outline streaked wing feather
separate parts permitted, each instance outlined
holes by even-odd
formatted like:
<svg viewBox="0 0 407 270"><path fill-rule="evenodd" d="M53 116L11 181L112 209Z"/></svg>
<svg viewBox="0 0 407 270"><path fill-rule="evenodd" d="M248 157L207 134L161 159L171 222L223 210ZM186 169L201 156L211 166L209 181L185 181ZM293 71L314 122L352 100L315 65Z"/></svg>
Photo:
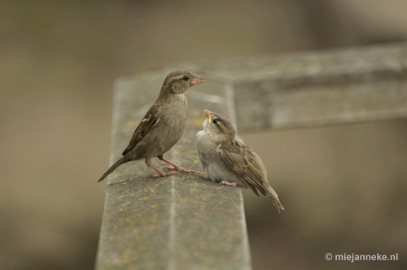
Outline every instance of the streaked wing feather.
<svg viewBox="0 0 407 270"><path fill-rule="evenodd" d="M135 130L127 148L123 151L122 155L125 155L129 152L135 147L136 147L139 142L157 125L160 119L157 115L157 111L158 111L157 107L153 105L145 115Z"/></svg>
<svg viewBox="0 0 407 270"><path fill-rule="evenodd" d="M263 183L265 176L261 168L262 165L256 161L257 155L252 151L242 142L233 141L235 142L222 144L217 148L222 159L225 163L229 169L241 177L242 182L246 184L258 195L258 191L265 195L266 193L265 187Z"/></svg>

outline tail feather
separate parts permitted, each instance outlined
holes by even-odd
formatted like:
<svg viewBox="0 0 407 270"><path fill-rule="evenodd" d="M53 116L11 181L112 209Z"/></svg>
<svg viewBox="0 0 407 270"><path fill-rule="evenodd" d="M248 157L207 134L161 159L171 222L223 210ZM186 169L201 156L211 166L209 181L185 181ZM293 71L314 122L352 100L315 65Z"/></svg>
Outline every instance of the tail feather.
<svg viewBox="0 0 407 270"><path fill-rule="evenodd" d="M279 213L285 209L279 199L277 194L271 186L268 186L267 188L267 192L270 197L271 197L272 201L276 208Z"/></svg>
<svg viewBox="0 0 407 270"><path fill-rule="evenodd" d="M103 180L110 174L118 167L124 163L128 162L130 160L128 160L124 157L123 157L117 161L103 174L97 182L99 182Z"/></svg>

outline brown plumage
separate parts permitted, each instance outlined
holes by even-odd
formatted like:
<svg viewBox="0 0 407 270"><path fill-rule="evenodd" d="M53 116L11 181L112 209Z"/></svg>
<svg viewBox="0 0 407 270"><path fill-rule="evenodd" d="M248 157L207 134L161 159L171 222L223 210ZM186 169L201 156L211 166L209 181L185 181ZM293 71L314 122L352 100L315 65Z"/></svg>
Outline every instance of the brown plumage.
<svg viewBox="0 0 407 270"><path fill-rule="evenodd" d="M145 159L146 165L154 170L161 176L167 176L179 172L191 172L164 158L164 154L174 146L183 134L187 118L188 105L185 93L190 87L205 82L201 78L196 75L186 71L177 71L169 74L165 79L158 98L152 106L147 112L136 129L127 147L122 154L123 156L108 169L101 177L98 181L99 183L118 167L123 164L134 160ZM151 162L153 157L156 157L172 166L173 171L165 172L160 169Z"/></svg>
<svg viewBox="0 0 407 270"><path fill-rule="evenodd" d="M242 139L238 137L233 125L221 115L205 110L206 118L203 125L204 129L197 133L198 141L197 143L199 155L203 169L203 176L211 181L218 182L225 185L248 187L257 195L261 194L270 196L278 212L285 209L279 200L278 195L270 185L267 179L267 171L260 157L249 148Z"/></svg>

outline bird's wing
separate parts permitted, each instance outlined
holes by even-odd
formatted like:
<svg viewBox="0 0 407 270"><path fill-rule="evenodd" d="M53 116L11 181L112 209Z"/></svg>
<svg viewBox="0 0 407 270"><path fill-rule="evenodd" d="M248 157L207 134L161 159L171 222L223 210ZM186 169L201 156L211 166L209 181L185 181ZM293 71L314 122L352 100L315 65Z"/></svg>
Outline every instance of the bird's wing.
<svg viewBox="0 0 407 270"><path fill-rule="evenodd" d="M250 187L256 195L260 195L258 193L259 190L264 196L266 193L266 187L264 183L265 175L265 171L262 169L263 165L262 165L259 157L245 145L243 141L234 140L234 141L221 144L218 147L218 151L222 159L228 168L233 172L240 176L243 183Z"/></svg>
<svg viewBox="0 0 407 270"><path fill-rule="evenodd" d="M157 115L158 110L157 106L153 105L148 111L143 118L140 123L135 130L130 142L126 149L123 151L122 155L125 155L130 151L148 134L158 123L160 119Z"/></svg>

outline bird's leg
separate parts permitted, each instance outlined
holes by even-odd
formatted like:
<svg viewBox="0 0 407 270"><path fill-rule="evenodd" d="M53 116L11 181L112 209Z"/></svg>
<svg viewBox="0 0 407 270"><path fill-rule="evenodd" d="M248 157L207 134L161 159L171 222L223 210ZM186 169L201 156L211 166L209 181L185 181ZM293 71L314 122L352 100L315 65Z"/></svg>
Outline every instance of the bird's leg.
<svg viewBox="0 0 407 270"><path fill-rule="evenodd" d="M222 181L221 180L220 184L228 186L231 186L236 187L237 185L237 183L236 182Z"/></svg>
<svg viewBox="0 0 407 270"><path fill-rule="evenodd" d="M172 175L178 173L177 171L168 172L164 172L161 170L150 161L152 160L146 160L145 162L147 166L151 168L159 174L160 175L156 177L163 177Z"/></svg>
<svg viewBox="0 0 407 270"><path fill-rule="evenodd" d="M159 155L161 156L157 156L157 158L165 162L173 167L173 169L177 170L178 171L187 171L187 170L179 166L172 162L167 159L164 158L163 155Z"/></svg>
<svg viewBox="0 0 407 270"><path fill-rule="evenodd" d="M203 176L203 173L198 171L190 170L188 170L179 166L172 162L167 159L164 158L163 155L159 155L161 156L157 156L157 158L163 161L172 166L173 167L166 166L168 167L163 167L166 169L179 172L191 174L194 174L201 177Z"/></svg>

